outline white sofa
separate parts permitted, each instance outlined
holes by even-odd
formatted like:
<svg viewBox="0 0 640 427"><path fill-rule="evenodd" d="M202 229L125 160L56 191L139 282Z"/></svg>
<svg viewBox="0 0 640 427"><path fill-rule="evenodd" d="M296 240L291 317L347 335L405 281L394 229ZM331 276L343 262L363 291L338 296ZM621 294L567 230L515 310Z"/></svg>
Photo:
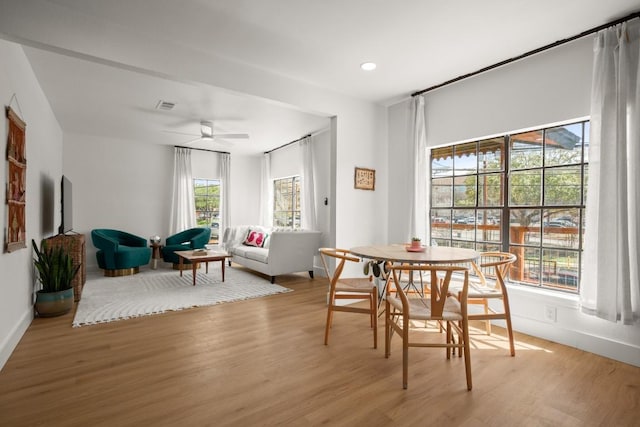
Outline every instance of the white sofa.
<svg viewBox="0 0 640 427"><path fill-rule="evenodd" d="M302 230L280 229L249 225L230 227L225 230L222 241L222 247L232 256L229 261L229 265L233 262L271 277L271 283L275 282L275 276L279 275L307 271L313 279L314 261L314 256L317 255L320 244L321 232L317 231ZM250 229L264 232L268 234L264 247L247 246L243 243Z"/></svg>

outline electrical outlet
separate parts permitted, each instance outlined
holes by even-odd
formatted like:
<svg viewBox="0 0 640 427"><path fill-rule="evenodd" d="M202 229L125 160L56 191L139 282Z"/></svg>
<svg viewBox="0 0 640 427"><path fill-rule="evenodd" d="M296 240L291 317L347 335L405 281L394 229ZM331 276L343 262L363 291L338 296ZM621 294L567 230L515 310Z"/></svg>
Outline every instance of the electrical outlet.
<svg viewBox="0 0 640 427"><path fill-rule="evenodd" d="M557 318L557 311L556 307L550 306L548 306L548 305L544 307L544 315L545 319L552 322L556 322Z"/></svg>

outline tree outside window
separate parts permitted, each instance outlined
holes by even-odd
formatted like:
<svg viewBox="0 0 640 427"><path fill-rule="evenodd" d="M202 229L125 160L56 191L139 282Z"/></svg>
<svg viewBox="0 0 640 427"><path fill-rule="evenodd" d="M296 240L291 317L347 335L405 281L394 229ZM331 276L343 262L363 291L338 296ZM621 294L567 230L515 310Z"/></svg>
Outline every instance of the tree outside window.
<svg viewBox="0 0 640 427"><path fill-rule="evenodd" d="M472 248L481 251L496 250L512 252L519 257L511 272L511 280L532 285L577 292L583 246L589 125L587 121L514 134L431 150L432 165L431 194L431 235L438 245Z"/></svg>
<svg viewBox="0 0 640 427"><path fill-rule="evenodd" d="M294 177L283 178L274 180L274 201L273 226L277 227L300 228L301 224L300 201L300 176L292 176Z"/></svg>
<svg viewBox="0 0 640 427"><path fill-rule="evenodd" d="M220 224L220 180L194 179L194 191L196 218L196 223L198 227L207 227L211 228L211 233L210 244L217 244L219 240Z"/></svg>

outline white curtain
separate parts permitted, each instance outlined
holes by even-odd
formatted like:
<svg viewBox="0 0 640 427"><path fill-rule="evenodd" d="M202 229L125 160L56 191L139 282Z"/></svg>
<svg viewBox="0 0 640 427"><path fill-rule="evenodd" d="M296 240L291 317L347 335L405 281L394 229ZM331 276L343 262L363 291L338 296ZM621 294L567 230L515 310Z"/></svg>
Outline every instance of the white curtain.
<svg viewBox="0 0 640 427"><path fill-rule="evenodd" d="M219 225L219 232L222 233L230 226L231 222L229 205L231 188L230 175L230 165L231 157L229 153L218 153L218 162L220 169L221 191L221 222Z"/></svg>
<svg viewBox="0 0 640 427"><path fill-rule="evenodd" d="M273 186L271 176L271 157L270 153L265 153L262 158L261 177L261 188L260 215L261 225L266 226L273 226Z"/></svg>
<svg viewBox="0 0 640 427"><path fill-rule="evenodd" d="M429 172L428 156L426 142L425 103L423 95L414 96L413 103L413 130L412 134L413 144L413 161L410 166L413 170L411 207L409 210L409 231L410 235L406 238L418 237L422 239L423 244L430 244L430 239L427 218L429 218L429 204L430 184L428 180Z"/></svg>
<svg viewBox="0 0 640 427"><path fill-rule="evenodd" d="M172 197L172 206L170 218L170 235L196 226L196 220L194 194L191 161L191 150L187 148L175 147L174 168L174 175Z"/></svg>
<svg viewBox="0 0 640 427"><path fill-rule="evenodd" d="M583 311L613 322L619 321L625 324L637 322L640 317L639 247L640 243L639 221L640 183L640 109L638 103L640 96L639 76L640 36L640 20L636 19L599 32L595 38L593 78L591 101L591 128L589 146L589 169L587 194L585 248L580 293L581 306Z"/></svg>
<svg viewBox="0 0 640 427"><path fill-rule="evenodd" d="M313 144L311 136L307 136L300 141L300 145L302 154L301 199L301 226L305 229L315 230L317 228L316 215L315 189L314 178L314 167Z"/></svg>

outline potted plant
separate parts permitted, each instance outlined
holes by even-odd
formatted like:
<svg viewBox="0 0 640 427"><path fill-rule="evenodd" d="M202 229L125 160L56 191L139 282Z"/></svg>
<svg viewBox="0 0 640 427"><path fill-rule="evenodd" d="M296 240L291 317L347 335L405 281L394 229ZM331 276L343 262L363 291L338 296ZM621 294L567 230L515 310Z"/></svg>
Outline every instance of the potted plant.
<svg viewBox="0 0 640 427"><path fill-rule="evenodd" d="M413 249L417 249L421 248L421 239L418 237L412 237L411 242L411 248Z"/></svg>
<svg viewBox="0 0 640 427"><path fill-rule="evenodd" d="M42 290L37 290L35 308L39 316L44 317L50 317L62 315L70 311L73 306L74 296L72 282L80 267L79 265L74 266L72 259L63 247L50 247L45 239L41 243L41 249L38 248L34 240L32 238L32 245L36 255L34 262L38 275L38 279L42 286Z"/></svg>

